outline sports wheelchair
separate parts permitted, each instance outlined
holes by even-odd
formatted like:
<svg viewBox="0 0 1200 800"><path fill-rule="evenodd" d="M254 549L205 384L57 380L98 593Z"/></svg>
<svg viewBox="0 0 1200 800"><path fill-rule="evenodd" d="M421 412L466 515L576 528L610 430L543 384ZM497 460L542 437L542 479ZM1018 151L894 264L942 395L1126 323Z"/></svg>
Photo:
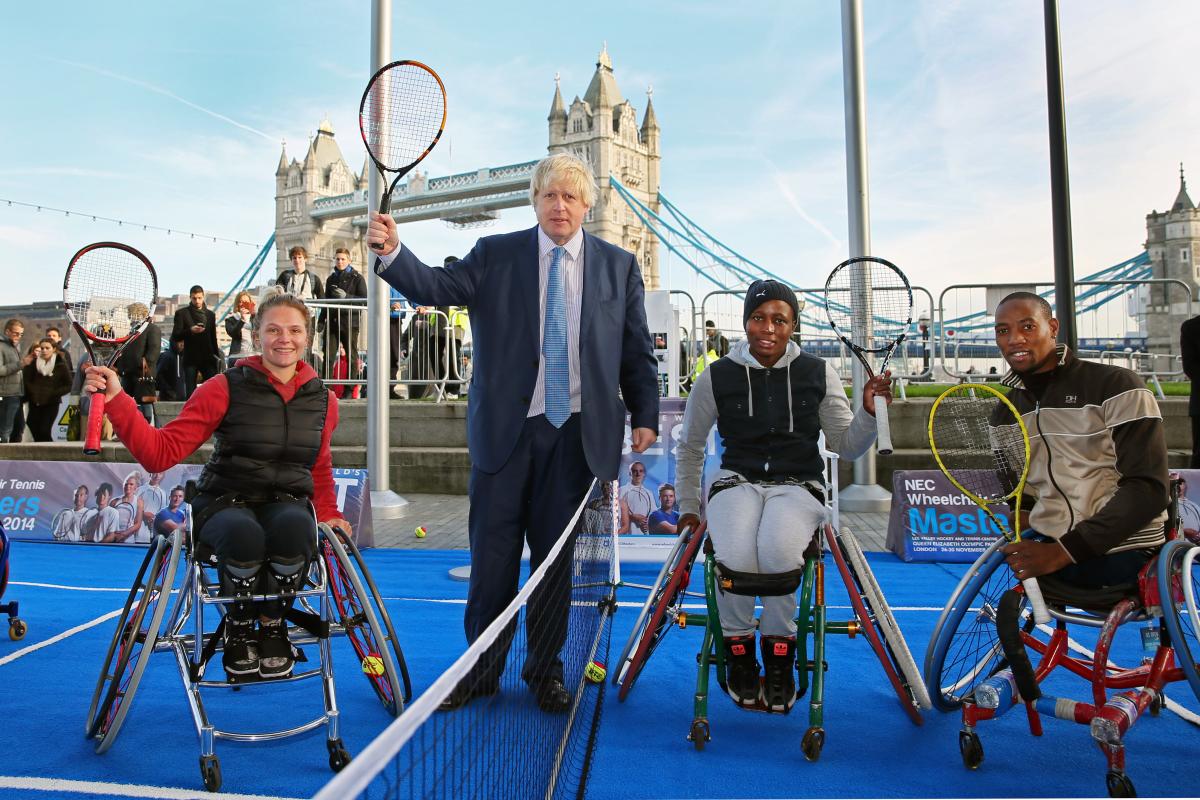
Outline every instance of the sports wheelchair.
<svg viewBox="0 0 1200 800"><path fill-rule="evenodd" d="M798 699L810 690L808 727L801 741L801 751L808 761L818 760L825 741L824 710L825 641L827 634L865 635L903 709L914 724L923 724L921 710L931 708L919 671L881 589L854 534L840 526L837 484L837 455L821 448L825 464L825 519L808 546L799 591L795 660ZM725 647L716 603L717 591L736 591L731 581L721 574L707 531L707 521L694 530L681 530L645 602L621 654L613 679L620 701L625 700L656 648L673 628L701 627L704 633L699 652L693 719L687 739L701 751L712 736L707 710L710 670L714 668L718 686L726 691ZM831 553L854 610L854 618L848 621L828 621L825 600L825 550ZM687 591L693 565L702 545L704 550L704 594L706 614L685 611L685 600L699 596ZM744 710L776 713L761 704Z"/></svg>
<svg viewBox="0 0 1200 800"><path fill-rule="evenodd" d="M1053 625L1036 625L1018 581L1005 567L1002 538L981 555L963 577L941 613L927 649L924 665L928 690L935 708L947 712L961 709L960 751L964 765L973 770L981 766L985 755L976 725L999 716L1023 704L1031 734L1042 735L1042 714L1086 725L1107 760L1106 786L1110 797L1136 797L1133 781L1125 772L1124 736L1145 711L1156 717L1165 705L1187 716L1195 716L1166 697L1164 685L1185 679L1200 700L1200 674L1198 670L1200 618L1196 603L1200 572L1195 569L1200 544L1180 537L1177 513L1178 481L1172 480L1167 545L1140 571L1137 588L1106 610L1082 609L1049 601ZM1110 660L1114 637L1120 625L1143 624L1142 645L1154 653L1137 664L1123 667ZM1046 695L1040 686L1059 666L1091 683L1091 703ZM1092 651L1070 636L1068 625L1100 630ZM1038 656L1036 666L1030 661L1029 650Z"/></svg>
<svg viewBox="0 0 1200 800"><path fill-rule="evenodd" d="M261 681L255 677L234 680L205 678L208 666L221 645L226 608L235 598L221 594L215 557L207 545L194 543L182 530L154 536L121 611L87 712L86 736L95 740L96 753L104 753L113 745L125 721L152 652L172 651L183 679L200 746L199 767L206 789L218 792L223 779L214 747L216 739L247 742L268 741L294 736L325 726L329 768L339 772L351 759L339 735L339 719L330 646L330 635L343 634L349 639L371 687L389 714L398 715L411 695L411 683L399 641L380 594L359 551L351 539L323 523L316 527L316 546L298 591L250 597L253 602L274 599L295 602L285 614L297 667L291 676ZM323 714L303 724L282 731L246 732L217 729L205 711L201 690L294 682L319 677L323 696ZM317 666L301 670L307 658L300 646L315 644L319 654ZM205 616L218 618L214 630L206 623ZM219 658L214 669L222 670Z"/></svg>
<svg viewBox="0 0 1200 800"><path fill-rule="evenodd" d="M0 603L0 614L7 614L9 618L9 638L15 641L22 639L26 634L28 629L27 625L19 616L19 601L11 600L6 603ZM10 542L1 525L0 528L0 599L2 599L7 588L9 575Z"/></svg>

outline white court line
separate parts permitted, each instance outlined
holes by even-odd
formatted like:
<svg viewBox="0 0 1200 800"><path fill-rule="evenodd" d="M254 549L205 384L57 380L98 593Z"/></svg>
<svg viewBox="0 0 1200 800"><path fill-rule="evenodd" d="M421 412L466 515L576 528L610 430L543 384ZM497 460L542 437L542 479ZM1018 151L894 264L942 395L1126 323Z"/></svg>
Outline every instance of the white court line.
<svg viewBox="0 0 1200 800"><path fill-rule="evenodd" d="M466 598L445 598L441 599L412 597L383 597L382 600L386 602L417 602L460 605L465 605ZM942 606L933 607L921 606L892 606L891 611L896 612L934 612L939 613L943 610ZM625 608L641 608L645 602L623 601L618 601L617 606ZM691 609L698 609L707 608L705 603L688 603L681 607ZM841 605L827 604L825 608L847 610L852 609L851 605Z"/></svg>
<svg viewBox="0 0 1200 800"><path fill-rule="evenodd" d="M43 641L18 650L0 659L1 666L33 652L62 640L82 631L100 624L121 614L124 609L123 607L84 623Z"/></svg>
<svg viewBox="0 0 1200 800"><path fill-rule="evenodd" d="M201 798L219 800L292 800L283 796L218 792L214 793L200 790L117 783L13 776L0 776L0 789L15 789L52 792L73 792L83 794L118 796L141 798L161 798L165 800L195 800Z"/></svg>
<svg viewBox="0 0 1200 800"><path fill-rule="evenodd" d="M129 592L128 587L120 588L113 588L93 587L62 585L45 583L10 581L10 586L20 586L38 588L58 589L72 591L113 592Z"/></svg>

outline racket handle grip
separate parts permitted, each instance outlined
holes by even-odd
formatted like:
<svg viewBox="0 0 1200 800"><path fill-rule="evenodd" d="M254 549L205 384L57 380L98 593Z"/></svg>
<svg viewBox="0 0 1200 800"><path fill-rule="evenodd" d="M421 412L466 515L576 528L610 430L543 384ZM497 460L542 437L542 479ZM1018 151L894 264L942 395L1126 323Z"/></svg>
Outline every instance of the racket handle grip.
<svg viewBox="0 0 1200 800"><path fill-rule="evenodd" d="M1051 620L1051 616L1045 602L1036 578L1030 578L1022 581L1022 585L1030 604L1034 620L1039 624L1048 624Z"/></svg>
<svg viewBox="0 0 1200 800"><path fill-rule="evenodd" d="M887 403L881 397L874 397L875 413L877 428L877 452L882 455L890 455L893 451L893 445L890 428Z"/></svg>
<svg viewBox="0 0 1200 800"><path fill-rule="evenodd" d="M84 454L89 455L100 455L100 445L105 405L105 394L99 391L93 393L91 397L84 447Z"/></svg>

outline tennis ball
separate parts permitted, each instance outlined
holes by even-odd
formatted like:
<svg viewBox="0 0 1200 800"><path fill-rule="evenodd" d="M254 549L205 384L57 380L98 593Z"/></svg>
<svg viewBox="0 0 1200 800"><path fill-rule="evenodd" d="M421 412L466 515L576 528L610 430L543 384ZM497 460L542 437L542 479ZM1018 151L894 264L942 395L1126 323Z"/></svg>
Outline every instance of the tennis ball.
<svg viewBox="0 0 1200 800"><path fill-rule="evenodd" d="M379 657L375 655L369 655L362 659L361 667L364 674L375 677L382 676L385 672L385 668L383 660Z"/></svg>
<svg viewBox="0 0 1200 800"><path fill-rule="evenodd" d="M424 526L419 526L415 528L414 533L417 538L425 538L427 531Z"/></svg>
<svg viewBox="0 0 1200 800"><path fill-rule="evenodd" d="M603 663L593 660L587 666L585 670L585 675L587 679L593 683L599 683L603 682L606 676L606 668Z"/></svg>

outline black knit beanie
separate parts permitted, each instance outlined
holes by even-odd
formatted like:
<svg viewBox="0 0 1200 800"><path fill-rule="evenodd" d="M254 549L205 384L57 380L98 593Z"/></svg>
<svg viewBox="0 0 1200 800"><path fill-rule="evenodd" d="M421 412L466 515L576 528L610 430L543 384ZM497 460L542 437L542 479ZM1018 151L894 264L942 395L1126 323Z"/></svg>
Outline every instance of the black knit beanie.
<svg viewBox="0 0 1200 800"><path fill-rule="evenodd" d="M796 295L790 287L778 281L770 279L754 281L747 290L743 318L743 328L747 323L753 312L764 303L773 300L780 300L788 304L793 312L793 321L798 324L800 309Z"/></svg>

